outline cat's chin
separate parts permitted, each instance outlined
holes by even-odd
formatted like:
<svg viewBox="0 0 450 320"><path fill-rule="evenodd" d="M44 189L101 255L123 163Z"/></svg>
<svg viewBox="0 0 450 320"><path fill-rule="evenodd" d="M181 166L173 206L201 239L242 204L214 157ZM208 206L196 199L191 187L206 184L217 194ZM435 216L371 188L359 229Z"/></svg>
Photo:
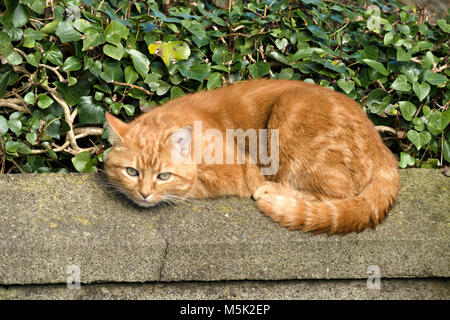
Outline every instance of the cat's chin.
<svg viewBox="0 0 450 320"><path fill-rule="evenodd" d="M142 207L151 208L149 207L154 207L158 205L158 203L151 203L143 201L139 201L133 200L138 206Z"/></svg>

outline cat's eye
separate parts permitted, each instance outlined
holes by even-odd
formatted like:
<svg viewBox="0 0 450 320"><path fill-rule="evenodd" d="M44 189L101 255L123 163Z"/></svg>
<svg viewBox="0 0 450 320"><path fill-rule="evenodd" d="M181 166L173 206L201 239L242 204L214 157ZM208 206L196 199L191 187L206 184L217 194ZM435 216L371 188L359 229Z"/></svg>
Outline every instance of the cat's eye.
<svg viewBox="0 0 450 320"><path fill-rule="evenodd" d="M137 169L131 167L127 167L126 170L127 173L131 176L139 176L139 174L138 170L135 170Z"/></svg>
<svg viewBox="0 0 450 320"><path fill-rule="evenodd" d="M168 180L171 176L173 174L166 172L162 173L159 173L157 176L158 179L161 180Z"/></svg>

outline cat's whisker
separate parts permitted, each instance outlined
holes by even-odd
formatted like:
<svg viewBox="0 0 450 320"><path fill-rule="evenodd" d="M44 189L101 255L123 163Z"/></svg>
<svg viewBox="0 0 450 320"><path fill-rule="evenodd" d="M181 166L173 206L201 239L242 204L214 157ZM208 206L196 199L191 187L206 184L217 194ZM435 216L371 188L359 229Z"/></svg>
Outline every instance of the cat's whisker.
<svg viewBox="0 0 450 320"><path fill-rule="evenodd" d="M167 199L163 199L160 203L164 208L170 207L172 205Z"/></svg>
<svg viewBox="0 0 450 320"><path fill-rule="evenodd" d="M103 186L109 189L121 189L122 187L121 185L110 181L103 181L101 182L102 186Z"/></svg>
<svg viewBox="0 0 450 320"><path fill-rule="evenodd" d="M179 196L175 195L174 195L169 194L165 196L165 200L171 202L173 204L180 204L185 203L187 199L184 197Z"/></svg>

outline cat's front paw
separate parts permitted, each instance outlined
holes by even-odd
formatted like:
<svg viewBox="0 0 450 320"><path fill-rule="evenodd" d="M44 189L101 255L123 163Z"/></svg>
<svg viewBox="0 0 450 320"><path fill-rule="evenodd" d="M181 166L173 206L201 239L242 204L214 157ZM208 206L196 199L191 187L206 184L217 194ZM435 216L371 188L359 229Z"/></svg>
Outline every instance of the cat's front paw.
<svg viewBox="0 0 450 320"><path fill-rule="evenodd" d="M256 207L264 213L264 214L280 224L281 226L293 229L297 228L302 223L299 217L298 210L299 212L299 205L297 199L291 195L291 191L277 183L271 182L265 182L254 192L253 197L256 202Z"/></svg>
<svg viewBox="0 0 450 320"><path fill-rule="evenodd" d="M252 198L256 201L257 201L263 197L263 196L273 194L271 195L278 194L279 190L278 183L273 182L269 181L266 181L256 189L257 190L253 193Z"/></svg>
<svg viewBox="0 0 450 320"><path fill-rule="evenodd" d="M285 205L290 199L282 194L282 187L278 183L267 181L257 188L252 197L256 202L256 206L263 212L267 215L272 217L274 220L278 220L276 217L282 214Z"/></svg>

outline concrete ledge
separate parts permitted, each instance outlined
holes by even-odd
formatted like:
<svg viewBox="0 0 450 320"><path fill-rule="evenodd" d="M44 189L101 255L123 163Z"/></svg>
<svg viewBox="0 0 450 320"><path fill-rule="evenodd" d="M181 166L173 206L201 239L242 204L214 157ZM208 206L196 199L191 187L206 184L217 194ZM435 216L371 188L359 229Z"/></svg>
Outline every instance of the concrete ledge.
<svg viewBox="0 0 450 320"><path fill-rule="evenodd" d="M64 285L37 285L0 287L0 300L30 299L35 300L43 299L48 300L68 299L83 300L104 300L127 299L176 300L180 299L195 300L210 300L214 299L229 300L237 299L254 300L278 300L349 299L361 299L370 300L383 299L402 300L406 299L435 300L445 300L449 298L450 281L446 279L388 279L381 281L380 289L368 289L366 280L311 280L255 281L197 282L150 283L140 284L135 283L119 284L97 284L81 285L80 289L69 289Z"/></svg>
<svg viewBox="0 0 450 320"><path fill-rule="evenodd" d="M450 180L437 170L409 169L401 172L402 188L399 202L387 220L375 230L367 230L359 234L340 236L313 235L281 228L260 213L253 205L251 200L228 198L206 201L190 201L184 205L155 209L144 209L136 207L121 195L107 188L99 175L70 174L0 175L0 285L66 283L68 275L67 267L73 264L80 267L82 283L176 281L319 279L368 279L367 267L374 264L380 268L382 278L422 278L450 276L449 226L450 198Z"/></svg>

